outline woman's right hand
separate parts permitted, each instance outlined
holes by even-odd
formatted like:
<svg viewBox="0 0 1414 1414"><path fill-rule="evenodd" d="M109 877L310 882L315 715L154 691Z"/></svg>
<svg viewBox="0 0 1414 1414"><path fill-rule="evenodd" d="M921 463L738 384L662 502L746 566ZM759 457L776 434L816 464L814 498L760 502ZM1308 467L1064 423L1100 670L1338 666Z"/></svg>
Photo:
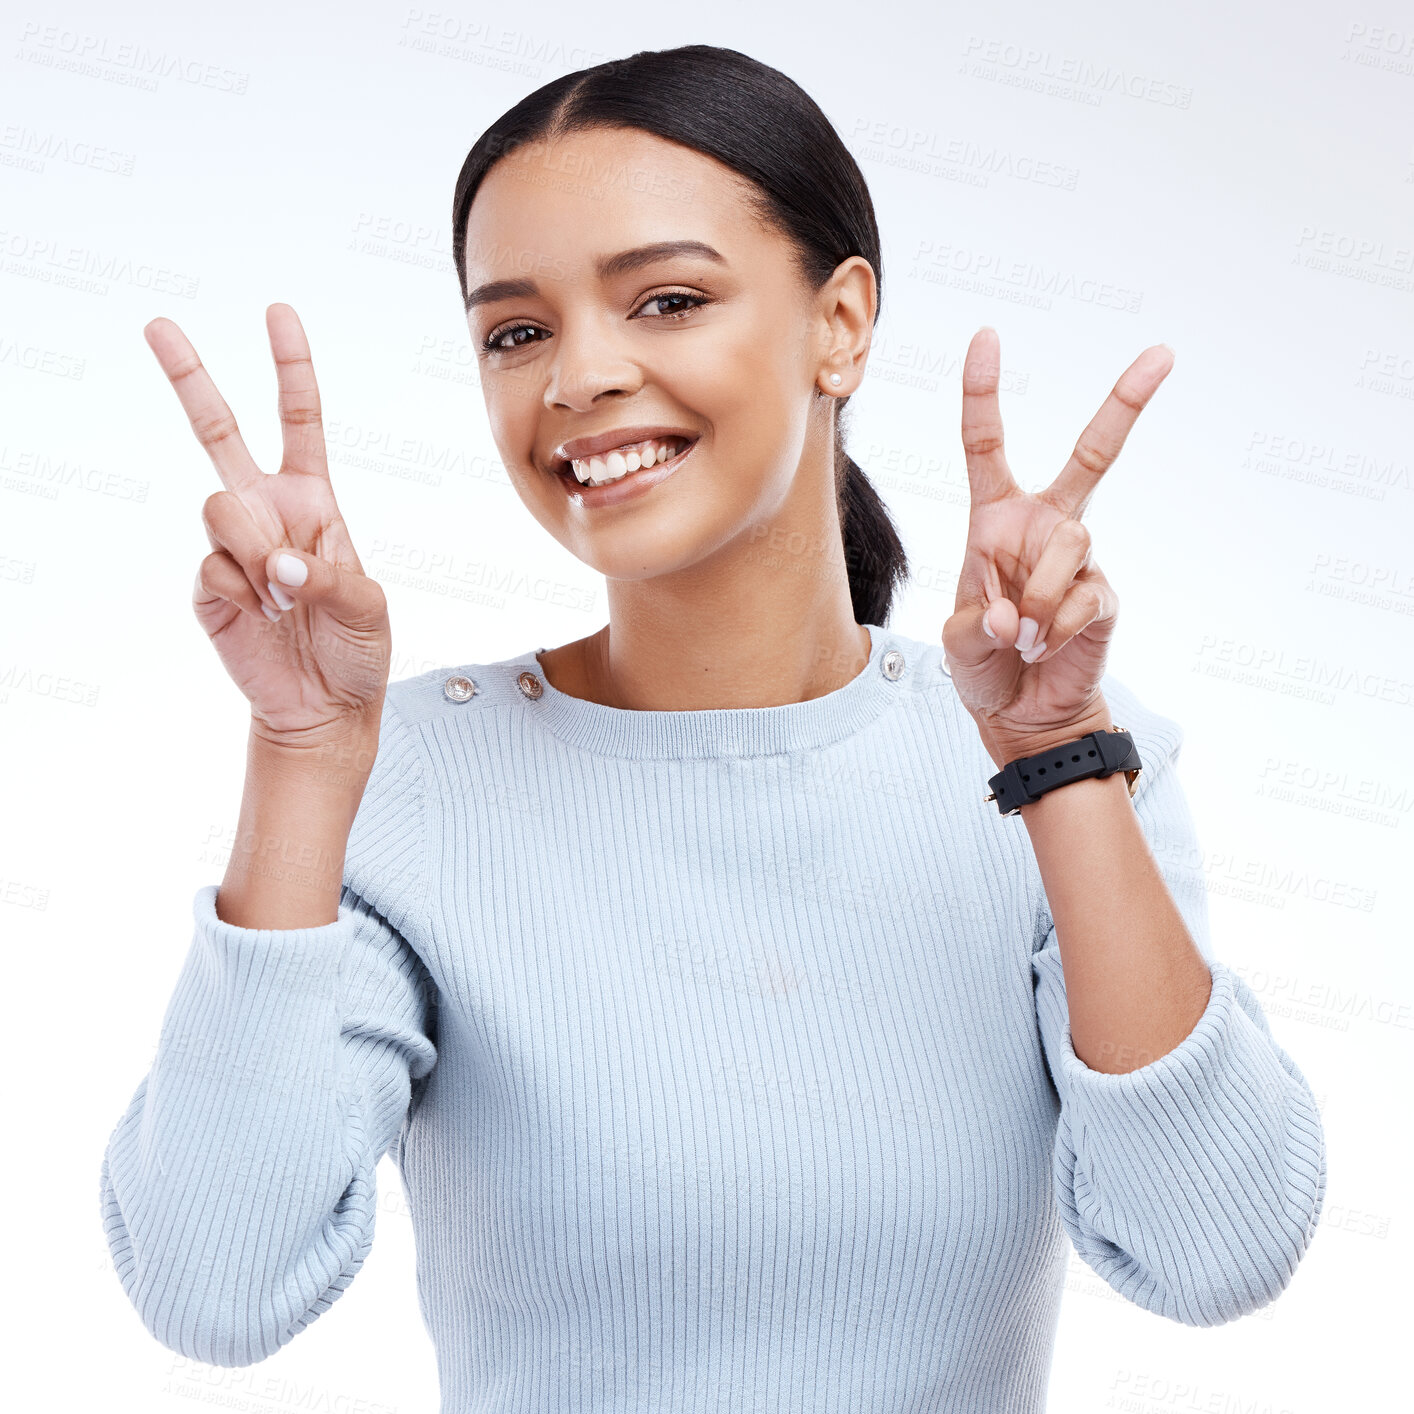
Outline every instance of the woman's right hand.
<svg viewBox="0 0 1414 1414"><path fill-rule="evenodd" d="M306 335L292 306L276 303L267 308L266 319L278 383L284 459L278 473L266 474L255 464L240 435L235 418L179 326L162 316L150 322L143 331L225 486L204 501L202 518L212 550L197 570L192 609L233 680L251 703L252 728L274 744L316 747L377 731L391 660L391 637L385 595L377 582L365 576L330 486L319 396ZM284 584L278 573L282 554L305 568L303 584Z"/></svg>

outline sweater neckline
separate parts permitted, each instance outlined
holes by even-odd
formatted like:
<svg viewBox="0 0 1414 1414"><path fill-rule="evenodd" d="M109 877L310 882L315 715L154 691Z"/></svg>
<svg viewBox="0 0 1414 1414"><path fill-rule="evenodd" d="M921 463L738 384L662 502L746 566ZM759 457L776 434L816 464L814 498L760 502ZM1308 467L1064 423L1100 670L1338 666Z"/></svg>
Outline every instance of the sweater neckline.
<svg viewBox="0 0 1414 1414"><path fill-rule="evenodd" d="M821 748L862 730L902 696L919 665L905 649L899 636L878 625L866 624L871 643L868 662L852 680L829 693L801 702L773 706L670 710L643 710L612 707L565 694L550 683L538 658L544 647L526 651L511 662L537 676L542 691L536 699L523 699L526 712L559 739L599 754L636 758L761 756Z"/></svg>

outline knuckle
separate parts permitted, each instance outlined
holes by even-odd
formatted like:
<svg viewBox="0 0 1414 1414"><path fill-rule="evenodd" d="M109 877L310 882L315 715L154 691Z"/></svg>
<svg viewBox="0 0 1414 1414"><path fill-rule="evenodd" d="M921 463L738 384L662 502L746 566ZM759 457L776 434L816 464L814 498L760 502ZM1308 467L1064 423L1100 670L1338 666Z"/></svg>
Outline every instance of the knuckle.
<svg viewBox="0 0 1414 1414"><path fill-rule="evenodd" d="M195 415L192 420L192 428L200 444L207 449L215 446L237 434L238 426L234 415L227 409L207 415Z"/></svg>
<svg viewBox="0 0 1414 1414"><path fill-rule="evenodd" d="M1145 403L1138 393L1134 392L1135 382L1124 374L1116 383L1112 391L1112 397L1123 407L1136 415L1143 410Z"/></svg>
<svg viewBox="0 0 1414 1414"><path fill-rule="evenodd" d="M979 429L970 434L965 440L965 450L976 455L989 455L1001 449L1004 444L1004 438L999 430Z"/></svg>
<svg viewBox="0 0 1414 1414"><path fill-rule="evenodd" d="M208 598L220 593L219 586L227 556L222 551L213 551L202 559L198 565L193 588L194 595Z"/></svg>
<svg viewBox="0 0 1414 1414"><path fill-rule="evenodd" d="M169 370L169 380L174 386L187 378L204 371L204 366L193 348L188 355L179 356Z"/></svg>
<svg viewBox="0 0 1414 1414"><path fill-rule="evenodd" d="M208 497L202 507L201 521L214 550L227 550L242 540L243 532L240 501L230 491L221 490Z"/></svg>
<svg viewBox="0 0 1414 1414"><path fill-rule="evenodd" d="M340 584L347 597L358 604L360 608L376 616L380 616L387 611L387 597L382 585L375 579L370 576L360 574L346 573L340 576Z"/></svg>
<svg viewBox="0 0 1414 1414"><path fill-rule="evenodd" d="M1100 446L1091 438L1082 436L1076 444L1073 454L1075 460L1086 471L1097 475L1107 467L1111 458L1106 455L1105 449Z"/></svg>
<svg viewBox="0 0 1414 1414"><path fill-rule="evenodd" d="M1103 596L1094 586L1086 585L1079 588L1076 595L1076 618L1088 623L1092 622L1101 614L1103 607Z"/></svg>
<svg viewBox="0 0 1414 1414"><path fill-rule="evenodd" d="M244 572L235 558L225 548L214 551L203 560L203 570L211 583L217 583L244 576Z"/></svg>

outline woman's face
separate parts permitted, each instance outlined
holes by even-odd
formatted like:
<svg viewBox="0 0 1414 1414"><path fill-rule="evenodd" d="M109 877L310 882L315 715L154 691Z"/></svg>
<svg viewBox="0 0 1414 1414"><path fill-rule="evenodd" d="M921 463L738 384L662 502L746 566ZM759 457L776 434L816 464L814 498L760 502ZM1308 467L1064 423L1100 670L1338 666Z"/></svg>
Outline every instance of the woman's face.
<svg viewBox="0 0 1414 1414"><path fill-rule="evenodd" d="M874 284L868 263L855 256L813 297L805 288L785 240L749 213L741 179L717 161L634 128L578 132L549 144L530 144L498 160L477 190L467 225L468 323L494 439L517 492L538 521L577 558L613 579L644 579L686 568L765 525L818 523L824 507L835 528L830 400L811 396L830 368L843 373L843 394L857 386L872 327ZM698 439L670 476L632 496L596 505L572 474L555 469L565 441L640 427L665 427ZM658 242L698 242L719 254L687 251L601 270L599 262ZM479 286L519 281L519 290L478 301Z"/></svg>

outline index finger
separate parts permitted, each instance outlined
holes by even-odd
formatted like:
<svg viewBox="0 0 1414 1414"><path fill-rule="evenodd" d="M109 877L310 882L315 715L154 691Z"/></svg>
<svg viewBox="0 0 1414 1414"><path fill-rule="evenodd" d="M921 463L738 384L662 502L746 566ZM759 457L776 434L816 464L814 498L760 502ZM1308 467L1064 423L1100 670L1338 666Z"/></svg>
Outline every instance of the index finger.
<svg viewBox="0 0 1414 1414"><path fill-rule="evenodd" d="M1069 459L1042 496L1072 518L1079 519L1104 473L1117 457L1138 416L1172 367L1174 354L1166 345L1159 344L1146 349L1121 376L1103 405L1081 434Z"/></svg>
<svg viewBox="0 0 1414 1414"><path fill-rule="evenodd" d="M1005 458L1003 429L998 398L1000 363L999 336L992 326L985 326L974 334L968 348L963 367L961 433L973 505L997 499L1017 489Z"/></svg>
<svg viewBox="0 0 1414 1414"><path fill-rule="evenodd" d="M172 320L160 316L145 325L143 333L177 394L197 439L206 450L228 490L237 491L251 486L264 476L243 442L233 413L220 394L189 340Z"/></svg>

